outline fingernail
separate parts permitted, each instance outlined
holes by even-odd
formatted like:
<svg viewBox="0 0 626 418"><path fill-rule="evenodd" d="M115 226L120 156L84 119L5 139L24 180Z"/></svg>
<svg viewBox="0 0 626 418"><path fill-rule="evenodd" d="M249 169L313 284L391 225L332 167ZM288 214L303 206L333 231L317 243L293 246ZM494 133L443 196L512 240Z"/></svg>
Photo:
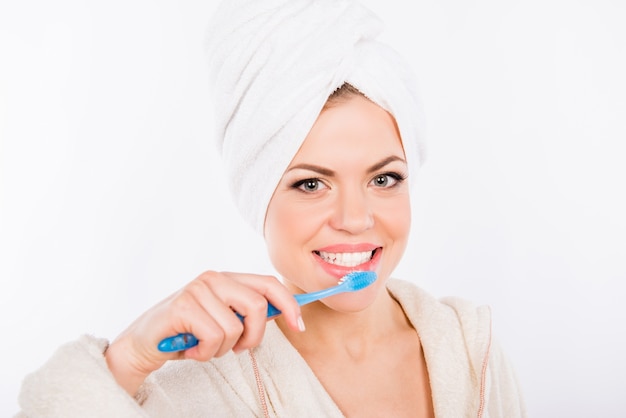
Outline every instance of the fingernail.
<svg viewBox="0 0 626 418"><path fill-rule="evenodd" d="M297 321L299 331L303 332L303 331L307 330L306 329L302 316L298 316Z"/></svg>

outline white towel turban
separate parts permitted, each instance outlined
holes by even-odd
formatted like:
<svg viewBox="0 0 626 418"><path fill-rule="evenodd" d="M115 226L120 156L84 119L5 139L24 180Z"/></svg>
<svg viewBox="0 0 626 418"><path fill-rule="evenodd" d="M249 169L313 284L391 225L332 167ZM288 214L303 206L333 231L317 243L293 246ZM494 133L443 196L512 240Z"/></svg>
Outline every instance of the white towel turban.
<svg viewBox="0 0 626 418"><path fill-rule="evenodd" d="M369 10L352 0L224 0L210 22L207 38L207 50L209 57L210 85L215 103L216 135L236 205L250 225L262 234L266 211L273 193L283 174L309 132L330 94L344 83L350 83L370 99L393 115L398 125L409 167L409 175L414 174L423 161L422 114L411 69L393 49L375 39L382 30L382 22Z"/></svg>

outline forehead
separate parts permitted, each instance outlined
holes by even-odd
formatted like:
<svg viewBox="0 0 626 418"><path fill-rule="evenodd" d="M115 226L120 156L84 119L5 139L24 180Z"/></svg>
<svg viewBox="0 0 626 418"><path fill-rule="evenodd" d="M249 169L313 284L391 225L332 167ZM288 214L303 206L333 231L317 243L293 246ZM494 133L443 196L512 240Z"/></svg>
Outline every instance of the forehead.
<svg viewBox="0 0 626 418"><path fill-rule="evenodd" d="M395 120L391 114L365 97L358 95L351 95L340 100L327 107L321 112L291 164L310 158L324 160L331 156L338 156L352 159L357 156L378 158L382 154L389 155L394 154L404 158L404 153L400 136Z"/></svg>

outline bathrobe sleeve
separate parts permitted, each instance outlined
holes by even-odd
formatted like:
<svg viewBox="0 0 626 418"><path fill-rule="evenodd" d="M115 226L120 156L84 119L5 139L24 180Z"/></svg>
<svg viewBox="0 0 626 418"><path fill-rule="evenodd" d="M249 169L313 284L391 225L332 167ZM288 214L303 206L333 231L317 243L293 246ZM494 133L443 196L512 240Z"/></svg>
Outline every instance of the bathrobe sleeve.
<svg viewBox="0 0 626 418"><path fill-rule="evenodd" d="M117 382L108 368L104 355L108 341L90 336L83 336L77 340L61 346L45 364L24 379L19 397L20 411L13 418L61 417L66 418L101 417L150 418L182 416L191 417L222 416L253 417L262 415L254 372L249 367L248 355L237 356L232 352L222 358L203 363L190 360L168 362L162 368L148 376L135 397L131 397Z"/></svg>
<svg viewBox="0 0 626 418"><path fill-rule="evenodd" d="M74 341L61 346L46 363L36 371L26 376L22 384L19 399L20 410L14 418L63 417L121 417L136 418L148 416L135 399L126 393L122 387L118 385L114 377L108 368L103 354L108 344L106 340L85 335Z"/></svg>

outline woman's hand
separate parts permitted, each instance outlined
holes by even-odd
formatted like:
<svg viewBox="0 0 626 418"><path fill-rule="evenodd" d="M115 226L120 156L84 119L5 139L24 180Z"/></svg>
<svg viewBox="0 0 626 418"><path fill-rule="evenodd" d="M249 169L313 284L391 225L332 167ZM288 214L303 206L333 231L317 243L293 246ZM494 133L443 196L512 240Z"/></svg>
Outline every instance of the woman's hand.
<svg viewBox="0 0 626 418"><path fill-rule="evenodd" d="M132 397L149 373L160 368L169 359L192 359L204 361L221 356L230 350L237 352L257 346L261 341L264 334L268 301L281 310L288 326L295 331L301 330L300 307L285 286L274 277L248 274L209 271L204 273L183 288L144 313L111 344L105 354L108 366L119 383ZM158 343L163 339L181 333L192 333L199 341L198 345L182 352L164 353L157 349ZM237 316L234 311L245 317L243 323Z"/></svg>

